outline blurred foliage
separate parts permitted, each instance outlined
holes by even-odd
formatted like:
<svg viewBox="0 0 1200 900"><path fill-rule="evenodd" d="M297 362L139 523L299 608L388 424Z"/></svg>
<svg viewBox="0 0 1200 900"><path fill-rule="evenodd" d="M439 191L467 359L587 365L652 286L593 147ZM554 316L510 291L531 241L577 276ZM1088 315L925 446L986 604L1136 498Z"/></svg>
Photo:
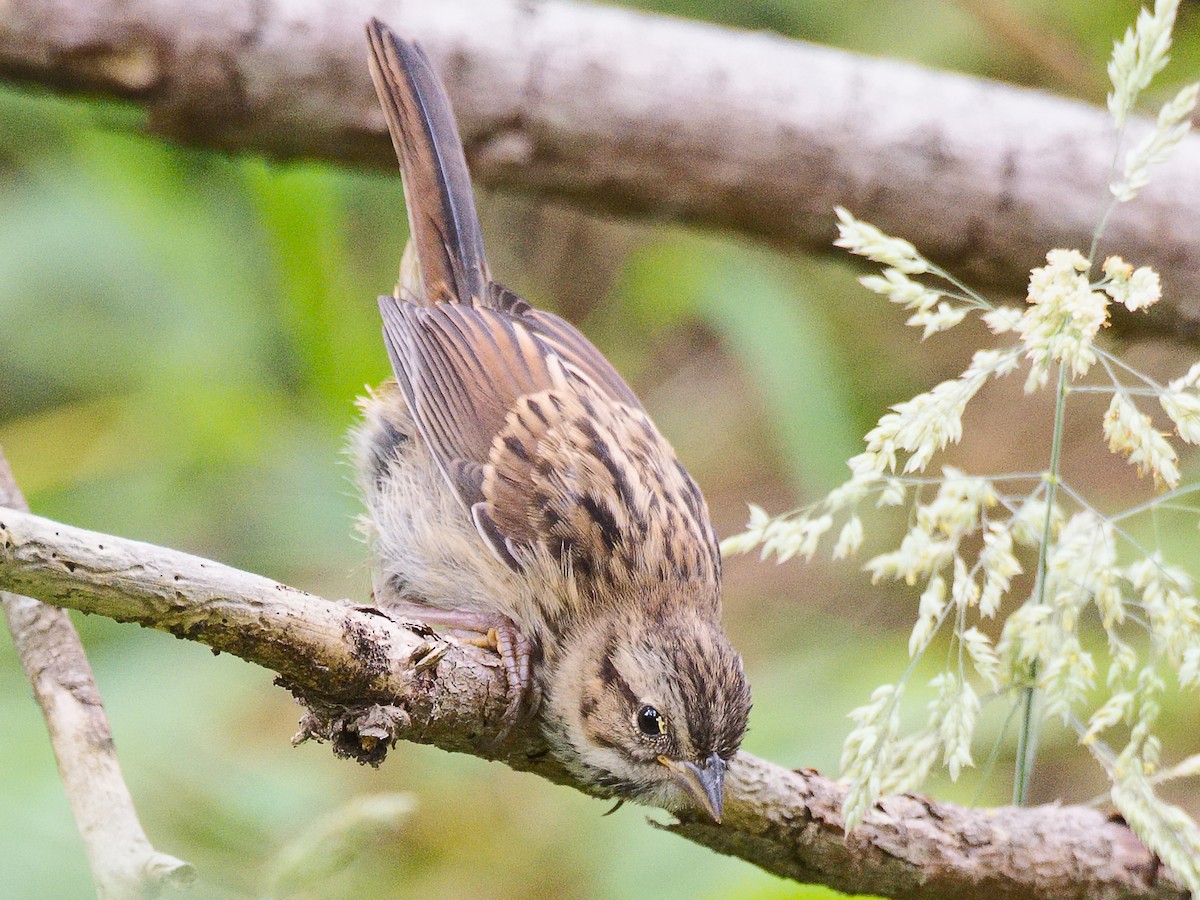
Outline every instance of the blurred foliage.
<svg viewBox="0 0 1200 900"><path fill-rule="evenodd" d="M74 523L201 553L330 596L365 597L364 551L352 535L357 507L341 455L357 392L388 375L372 298L391 287L404 237L401 188L397 177L192 152L139 137L136 109L0 87L0 440L36 512ZM288 745L299 711L262 671L187 643L101 620L81 619L80 626L106 699L128 779L152 841L200 867L203 897L259 895L279 857L356 795L399 791L412 794L416 810L393 827L368 830L350 865L292 896L645 897L827 897L831 892L791 885L646 826L646 811L628 807L606 819L597 801L474 759L402 744L378 772L335 761L324 747ZM838 482L844 460L885 405L913 394L954 357L952 345L920 346L898 326L903 318L856 288L850 268L824 261L784 260L734 240L661 229L639 234L608 295L570 313L631 378L704 487L723 535L742 524L747 498L781 510ZM835 769L847 711L901 667L914 598L865 592L862 573L819 565L777 572L737 559L728 567L727 616L756 688L748 750L787 764ZM645 0L640 7L1041 85L1100 99L1104 58L1136 7L1122 0L1060 5L996 1L1026 26L1025 42L997 38L960 2ZM92 894L86 866L40 719L9 646L0 642L0 881L7 896L69 898ZM1044 797L1067 783L1081 797L1071 742L1062 736L1048 749ZM1005 778L984 773L938 791L954 800L1002 800ZM1079 79L1066 84L1048 76L1038 35L1068 49ZM1176 67L1194 71L1200 59L1196 14L1187 9ZM1197 726L1193 713L1174 718L1180 731ZM498 273L523 290L520 273ZM531 299L554 307L554 292Z"/></svg>

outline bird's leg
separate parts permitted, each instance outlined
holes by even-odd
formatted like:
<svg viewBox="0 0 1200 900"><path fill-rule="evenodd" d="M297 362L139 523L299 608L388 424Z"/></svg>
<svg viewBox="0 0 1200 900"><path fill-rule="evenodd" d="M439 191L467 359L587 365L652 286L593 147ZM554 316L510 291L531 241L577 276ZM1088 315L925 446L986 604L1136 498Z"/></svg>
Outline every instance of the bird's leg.
<svg viewBox="0 0 1200 900"><path fill-rule="evenodd" d="M503 735L535 713L540 702L540 691L533 676L534 645L507 616L463 610L447 610L416 603L389 599L381 608L393 616L410 617L422 623L472 635L461 637L464 643L495 651L500 658L505 674L508 690L508 705L503 716Z"/></svg>

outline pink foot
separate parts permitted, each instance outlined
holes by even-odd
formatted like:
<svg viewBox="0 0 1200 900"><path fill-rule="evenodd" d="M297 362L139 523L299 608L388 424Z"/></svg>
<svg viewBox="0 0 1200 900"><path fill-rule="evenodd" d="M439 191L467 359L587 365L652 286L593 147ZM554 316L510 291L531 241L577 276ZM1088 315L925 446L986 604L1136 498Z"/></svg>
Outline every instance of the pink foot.
<svg viewBox="0 0 1200 900"><path fill-rule="evenodd" d="M533 676L534 645L508 617L468 611L445 610L414 603L389 602L381 605L382 609L391 615L403 618L410 616L422 623L470 633L479 636L465 639L466 643L495 651L500 658L508 688L508 705L502 719L503 727L500 740L515 726L530 719L538 708L541 693Z"/></svg>

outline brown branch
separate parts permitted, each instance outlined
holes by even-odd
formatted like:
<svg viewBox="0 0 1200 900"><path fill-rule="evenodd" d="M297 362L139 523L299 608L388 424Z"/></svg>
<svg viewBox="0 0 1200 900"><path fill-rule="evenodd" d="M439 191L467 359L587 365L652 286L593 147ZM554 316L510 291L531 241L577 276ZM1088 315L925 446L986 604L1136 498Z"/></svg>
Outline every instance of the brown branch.
<svg viewBox="0 0 1200 900"><path fill-rule="evenodd" d="M50 603L170 632L270 668L309 707L300 736L332 740L336 752L377 764L397 738L489 758L582 790L552 757L535 729L519 730L497 744L505 701L505 683L496 660L481 650L440 638L421 626L396 622L374 610L318 598L263 578L176 551L70 527L18 511L0 510L0 586ZM910 795L887 799L847 838L840 829L841 786L813 771L793 772L743 753L730 768L724 825L714 826L689 815L668 828L684 837L794 880L823 883L841 890L897 897L1092 898L1150 898L1183 900L1187 893L1124 826L1089 808L1052 806L977 811Z"/></svg>
<svg viewBox="0 0 1200 900"><path fill-rule="evenodd" d="M117 759L108 722L94 677L78 635L65 611L21 595L0 591L0 600L20 661L46 720L61 779L85 847L97 893L101 898L125 898L157 895L164 887L184 887L195 875L189 864L154 850L141 827ZM5 458L0 451L0 506L28 509Z"/></svg>
<svg viewBox="0 0 1200 900"><path fill-rule="evenodd" d="M449 85L475 175L482 184L568 199L591 209L738 231L791 250L829 251L834 204L913 241L935 260L979 284L1019 293L1049 247L1086 247L1106 200L1114 131L1104 110L1032 91L786 40L618 9L551 0L441 0L435 4L386 0L316 4L282 0L235 4L220 0L9 0L0 23L0 77L133 100L147 110L149 132L188 144L281 157L314 157L393 170L394 160L364 66L363 20L374 13L427 46ZM1200 137L1187 137L1136 203L1123 206L1111 221L1105 246L1162 271L1168 293L1162 314L1125 319L1132 328L1168 328L1193 337L1200 327ZM1128 135L1134 141L1147 125L1138 121Z"/></svg>

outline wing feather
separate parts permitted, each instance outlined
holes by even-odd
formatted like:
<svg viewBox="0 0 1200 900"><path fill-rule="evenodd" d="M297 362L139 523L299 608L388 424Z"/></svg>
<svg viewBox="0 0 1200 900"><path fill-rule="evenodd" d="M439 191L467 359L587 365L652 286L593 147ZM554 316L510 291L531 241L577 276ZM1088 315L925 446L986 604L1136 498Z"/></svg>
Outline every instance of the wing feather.
<svg viewBox="0 0 1200 900"><path fill-rule="evenodd" d="M506 418L521 397L564 388L571 378L588 384L613 400L641 410L637 398L597 350L567 322L547 314L514 315L494 308L463 304L418 305L382 296L379 302L384 324L384 339L398 381L419 428L444 473L451 479L455 459L485 465L495 438L504 428Z"/></svg>
<svg viewBox="0 0 1200 900"><path fill-rule="evenodd" d="M566 363L585 373L595 383L602 393L617 401L640 410L642 405L632 390L611 364L591 342L569 322L551 313L531 308L523 317L547 349L555 353Z"/></svg>

